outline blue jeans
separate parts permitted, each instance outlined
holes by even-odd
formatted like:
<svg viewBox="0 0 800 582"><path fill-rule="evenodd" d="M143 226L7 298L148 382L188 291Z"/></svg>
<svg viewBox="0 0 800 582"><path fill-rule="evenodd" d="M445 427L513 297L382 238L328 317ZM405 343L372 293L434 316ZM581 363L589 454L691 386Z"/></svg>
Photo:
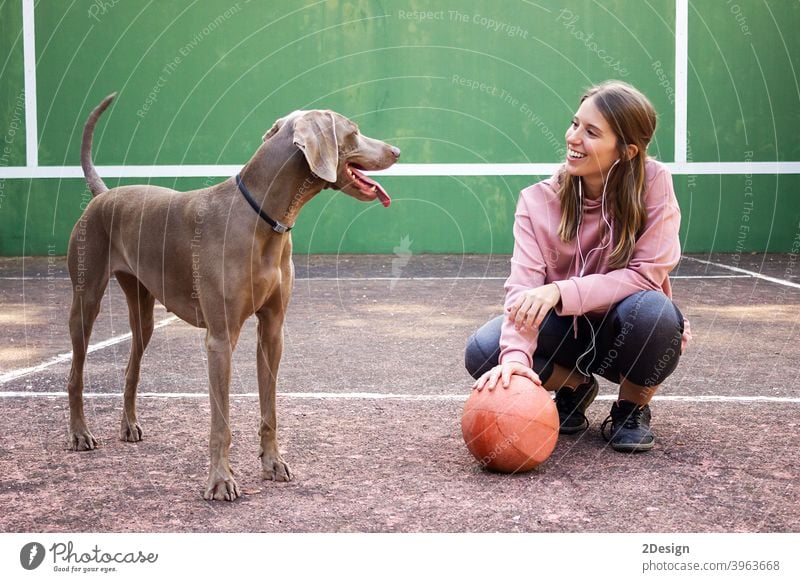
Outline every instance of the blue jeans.
<svg viewBox="0 0 800 582"><path fill-rule="evenodd" d="M659 291L640 291L628 297L610 308L604 316L591 318L581 316L577 318L577 339L574 334L572 316L558 316L551 309L540 327L536 349L533 355L533 368L544 383L549 378L555 364L570 370L576 369L583 374L597 374L614 383L619 383L623 377L637 385L648 387L658 385L675 370L680 357L681 341L684 325L682 314L670 299ZM477 378L498 364L500 335L503 316L498 316L485 324L468 339L465 355L465 366L472 377Z"/></svg>

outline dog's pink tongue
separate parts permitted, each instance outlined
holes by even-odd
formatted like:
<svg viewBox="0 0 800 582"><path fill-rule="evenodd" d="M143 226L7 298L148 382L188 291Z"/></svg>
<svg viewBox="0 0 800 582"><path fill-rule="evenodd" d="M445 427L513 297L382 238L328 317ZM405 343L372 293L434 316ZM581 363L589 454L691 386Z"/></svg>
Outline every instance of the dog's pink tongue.
<svg viewBox="0 0 800 582"><path fill-rule="evenodd" d="M387 192L383 188L381 185L376 182L377 190L377 195L383 206L388 208L391 203L391 199Z"/></svg>

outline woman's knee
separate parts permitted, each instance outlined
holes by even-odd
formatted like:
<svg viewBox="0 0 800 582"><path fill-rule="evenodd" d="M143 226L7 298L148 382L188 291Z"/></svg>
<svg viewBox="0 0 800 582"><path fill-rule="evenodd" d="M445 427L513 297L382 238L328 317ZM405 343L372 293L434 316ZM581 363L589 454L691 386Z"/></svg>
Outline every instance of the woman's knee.
<svg viewBox="0 0 800 582"><path fill-rule="evenodd" d="M683 328L683 317L672 301L662 293L655 291L645 291L634 294L618 305L617 337L614 343L620 347L620 373L633 383L643 386L651 386L658 385L676 369L680 355L680 347Z"/></svg>
<svg viewBox="0 0 800 582"><path fill-rule="evenodd" d="M503 316L501 315L489 321L476 331L467 341L465 352L465 366L470 375L477 379L484 373L498 364L500 349L499 345Z"/></svg>
<svg viewBox="0 0 800 582"><path fill-rule="evenodd" d="M618 332L623 331L637 342L648 342L655 338L665 339L671 341L677 336L679 340L683 330L683 317L673 302L665 295L658 291L641 291L620 302L617 307L617 322Z"/></svg>

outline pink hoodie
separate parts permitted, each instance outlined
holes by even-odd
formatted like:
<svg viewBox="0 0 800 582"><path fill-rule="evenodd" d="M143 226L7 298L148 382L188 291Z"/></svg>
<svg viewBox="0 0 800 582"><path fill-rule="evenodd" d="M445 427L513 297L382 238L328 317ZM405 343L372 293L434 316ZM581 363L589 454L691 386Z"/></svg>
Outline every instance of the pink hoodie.
<svg viewBox="0 0 800 582"><path fill-rule="evenodd" d="M603 249L601 200L584 199L584 213L578 234L583 260L579 254L577 240L563 243L558 235L561 215L556 176L522 190L517 207L514 228L515 243L510 274L505 284L505 314L522 292L550 283L557 284L561 294L561 302L555 309L558 315L602 315L612 305L641 290L658 290L672 298L669 274L679 261L681 254L679 239L680 211L674 192L670 173L662 163L647 159L645 203L647 212L647 222L635 246L633 255L627 267L613 270L608 267L608 259L613 249L610 243ZM538 330L517 331L506 316L502 325L500 362L519 362L531 367L533 353L536 349ZM682 342L682 351L692 337L686 319ZM584 274L578 276L585 263Z"/></svg>

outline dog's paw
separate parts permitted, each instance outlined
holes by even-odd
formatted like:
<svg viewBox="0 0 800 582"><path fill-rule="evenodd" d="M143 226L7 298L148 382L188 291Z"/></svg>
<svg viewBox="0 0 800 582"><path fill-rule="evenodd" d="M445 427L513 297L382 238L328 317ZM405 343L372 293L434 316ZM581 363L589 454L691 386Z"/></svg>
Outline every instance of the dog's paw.
<svg viewBox="0 0 800 582"><path fill-rule="evenodd" d="M210 501L215 500L235 501L241 495L240 488L232 476L231 474L226 477L218 476L209 476L209 478L203 498Z"/></svg>
<svg viewBox="0 0 800 582"><path fill-rule="evenodd" d="M127 419L123 418L120 430L120 440L127 442L138 442L142 440L143 432L141 427L138 422L135 421L131 423Z"/></svg>
<svg viewBox="0 0 800 582"><path fill-rule="evenodd" d="M288 464L279 456L270 459L265 456L262 459L262 477L267 480L282 481L287 482L292 480L293 476Z"/></svg>
<svg viewBox="0 0 800 582"><path fill-rule="evenodd" d="M97 441L89 431L88 429L84 428L85 429L70 432L70 448L74 451L86 451L95 449L98 445Z"/></svg>

